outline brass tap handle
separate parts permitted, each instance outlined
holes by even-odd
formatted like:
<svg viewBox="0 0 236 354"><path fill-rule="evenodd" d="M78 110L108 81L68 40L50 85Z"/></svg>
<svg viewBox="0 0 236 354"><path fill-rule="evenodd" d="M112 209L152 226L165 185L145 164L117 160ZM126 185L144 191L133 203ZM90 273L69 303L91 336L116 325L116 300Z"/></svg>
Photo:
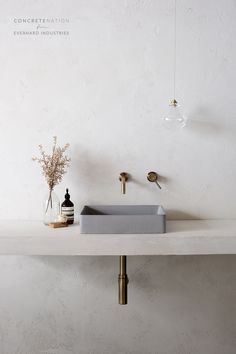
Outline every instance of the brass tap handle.
<svg viewBox="0 0 236 354"><path fill-rule="evenodd" d="M148 173L147 178L149 182L155 182L157 185L160 190L161 188L161 187L157 180L158 180L158 174L156 172L152 171Z"/></svg>
<svg viewBox="0 0 236 354"><path fill-rule="evenodd" d="M124 172L121 172L119 178L119 179L121 183L121 192L122 194L126 194L126 182L128 179L128 173Z"/></svg>

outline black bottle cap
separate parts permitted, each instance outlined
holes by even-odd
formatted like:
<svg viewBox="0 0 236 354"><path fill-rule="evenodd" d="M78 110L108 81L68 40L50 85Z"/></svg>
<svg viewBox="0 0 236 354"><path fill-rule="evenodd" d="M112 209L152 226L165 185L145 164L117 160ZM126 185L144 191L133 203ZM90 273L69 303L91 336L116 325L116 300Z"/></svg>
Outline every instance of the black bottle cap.
<svg viewBox="0 0 236 354"><path fill-rule="evenodd" d="M70 194L68 193L69 191L68 187L66 190L65 199L68 200L70 199Z"/></svg>

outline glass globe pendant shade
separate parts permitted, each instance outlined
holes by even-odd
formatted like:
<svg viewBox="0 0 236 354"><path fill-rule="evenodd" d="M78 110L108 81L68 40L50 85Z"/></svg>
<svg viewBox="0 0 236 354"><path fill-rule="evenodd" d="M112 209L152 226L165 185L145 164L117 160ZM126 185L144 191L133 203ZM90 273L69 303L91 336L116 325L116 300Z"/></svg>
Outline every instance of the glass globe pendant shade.
<svg viewBox="0 0 236 354"><path fill-rule="evenodd" d="M174 99L170 102L168 113L164 116L163 121L163 125L170 130L177 130L184 127L186 124L186 119L184 115L181 112L179 108L178 102Z"/></svg>

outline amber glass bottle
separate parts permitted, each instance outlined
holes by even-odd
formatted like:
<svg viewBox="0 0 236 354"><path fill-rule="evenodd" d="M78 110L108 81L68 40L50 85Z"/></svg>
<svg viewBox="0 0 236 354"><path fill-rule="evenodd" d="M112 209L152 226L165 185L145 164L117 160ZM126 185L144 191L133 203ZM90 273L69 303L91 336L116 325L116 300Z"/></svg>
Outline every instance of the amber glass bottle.
<svg viewBox="0 0 236 354"><path fill-rule="evenodd" d="M61 213L67 217L67 223L69 224L73 224L74 222L74 205L72 201L70 200L70 196L68 192L70 190L66 189L65 200L62 204L61 207Z"/></svg>

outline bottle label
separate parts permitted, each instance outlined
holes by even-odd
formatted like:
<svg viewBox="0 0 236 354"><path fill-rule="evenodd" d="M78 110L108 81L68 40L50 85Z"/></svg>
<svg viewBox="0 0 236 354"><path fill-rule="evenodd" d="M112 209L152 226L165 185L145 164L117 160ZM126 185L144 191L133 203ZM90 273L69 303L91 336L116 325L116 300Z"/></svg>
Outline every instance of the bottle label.
<svg viewBox="0 0 236 354"><path fill-rule="evenodd" d="M62 207L61 210L62 214L66 216L67 218L67 220L74 220L74 207Z"/></svg>
<svg viewBox="0 0 236 354"><path fill-rule="evenodd" d="M62 207L62 211L66 211L64 212L70 211L74 212L74 207Z"/></svg>

